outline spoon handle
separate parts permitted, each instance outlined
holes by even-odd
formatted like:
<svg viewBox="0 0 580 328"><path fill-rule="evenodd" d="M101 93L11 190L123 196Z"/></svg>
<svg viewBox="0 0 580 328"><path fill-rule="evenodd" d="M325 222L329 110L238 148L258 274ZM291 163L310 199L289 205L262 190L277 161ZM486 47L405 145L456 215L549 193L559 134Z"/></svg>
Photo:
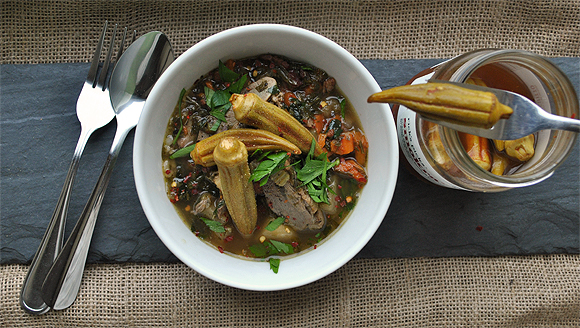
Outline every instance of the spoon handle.
<svg viewBox="0 0 580 328"><path fill-rule="evenodd" d="M55 310L60 310L68 308L75 300L79 290L91 240L97 217L117 158L122 145L130 129L120 126L117 121L117 128L114 140L103 168L98 180L81 215L70 236L67 240L60 254L55 260L46 277L42 286L42 296L45 302Z"/></svg>
<svg viewBox="0 0 580 328"><path fill-rule="evenodd" d="M88 140L94 129L89 130L81 128L81 133L78 140L68 172L56 206L52 215L50 222L25 278L22 286L19 301L22 309L32 314L43 314L51 308L44 301L41 294L41 288L44 280L53 262L61 250L64 239L64 231L72 188L75 177L78 170L80 159Z"/></svg>

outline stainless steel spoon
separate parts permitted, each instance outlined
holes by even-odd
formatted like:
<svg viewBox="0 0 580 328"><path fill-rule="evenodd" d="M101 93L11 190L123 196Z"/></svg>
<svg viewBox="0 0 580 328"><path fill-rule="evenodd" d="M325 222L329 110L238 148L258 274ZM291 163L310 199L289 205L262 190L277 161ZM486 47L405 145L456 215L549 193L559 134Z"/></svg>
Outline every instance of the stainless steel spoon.
<svg viewBox="0 0 580 328"><path fill-rule="evenodd" d="M134 128L137 124L147 97L153 86L163 72L174 61L174 54L168 38L162 32L149 32L132 43L121 57L111 76L109 90L112 105L115 111L117 130L108 156L98 181L77 223L59 255L52 266L42 286L42 297L49 306L56 310L66 309L75 301L81 282L89 247L97 217L113 168L122 145L129 131Z"/></svg>
<svg viewBox="0 0 580 328"><path fill-rule="evenodd" d="M503 90L461 83L437 80L430 80L430 82L448 83L471 89L485 91L494 93L501 103L512 108L513 112L508 119L500 119L495 125L488 129L451 123L441 119L422 117L434 123L448 127L455 130L491 139L500 140L515 140L526 136L538 131L549 129L570 131L580 133L580 120L558 116L548 113L535 103L523 96L516 93Z"/></svg>

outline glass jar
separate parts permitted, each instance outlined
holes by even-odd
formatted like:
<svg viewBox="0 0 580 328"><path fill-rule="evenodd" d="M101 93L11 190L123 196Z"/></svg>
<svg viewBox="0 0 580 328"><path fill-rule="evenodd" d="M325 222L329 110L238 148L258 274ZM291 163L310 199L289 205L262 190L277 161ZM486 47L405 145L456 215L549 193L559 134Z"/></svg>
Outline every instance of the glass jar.
<svg viewBox="0 0 580 328"><path fill-rule="evenodd" d="M571 151L576 140L576 133L557 130L545 130L535 133L535 153L532 158L505 175L496 175L482 168L472 160L465 150L456 131L424 120L414 112L403 106L393 106L401 151L410 167L424 180L445 187L472 191L495 192L532 185L544 180L551 176L558 165L562 163ZM408 84L426 83L430 79L466 82L469 78L481 80L489 87L516 92L527 97L548 112L556 115L577 118L579 114L578 98L571 83L562 71L549 61L535 54L518 50L505 50L483 49L470 52L439 64L418 74Z"/></svg>

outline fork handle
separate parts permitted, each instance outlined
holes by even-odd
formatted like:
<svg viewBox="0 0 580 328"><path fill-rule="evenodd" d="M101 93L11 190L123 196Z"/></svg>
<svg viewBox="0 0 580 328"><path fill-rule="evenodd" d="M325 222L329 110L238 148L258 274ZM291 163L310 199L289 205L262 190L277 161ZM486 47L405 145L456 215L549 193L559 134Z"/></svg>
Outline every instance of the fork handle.
<svg viewBox="0 0 580 328"><path fill-rule="evenodd" d="M51 308L44 301L41 295L41 288L44 280L53 262L59 253L62 247L64 239L64 231L69 204L70 196L73 184L79 165L80 159L88 140L94 129L89 131L85 129L81 128L81 133L77 143L69 169L55 209L53 213L47 229L43 237L39 247L33 259L22 286L19 301L22 309L32 314L43 314Z"/></svg>
<svg viewBox="0 0 580 328"><path fill-rule="evenodd" d="M580 133L580 120L559 116L552 114L546 113L542 113L544 117L550 120L546 124L545 128L549 129L553 129L569 131L573 132Z"/></svg>
<svg viewBox="0 0 580 328"><path fill-rule="evenodd" d="M42 297L47 304L56 310L60 310L68 308L75 300L79 289L88 252L96 221L115 163L124 140L129 131L123 128L118 125L114 140L108 156L98 180L81 215L70 236L67 240L60 254L54 262L44 281L42 288Z"/></svg>

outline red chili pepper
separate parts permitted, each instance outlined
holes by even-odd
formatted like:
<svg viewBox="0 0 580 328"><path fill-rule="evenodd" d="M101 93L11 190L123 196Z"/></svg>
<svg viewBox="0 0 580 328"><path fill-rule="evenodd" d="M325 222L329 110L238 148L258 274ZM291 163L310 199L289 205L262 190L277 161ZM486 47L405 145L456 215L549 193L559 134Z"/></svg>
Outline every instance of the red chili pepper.
<svg viewBox="0 0 580 328"><path fill-rule="evenodd" d="M231 236L227 236L224 240L226 241L224 242L229 242L233 241L233 236L229 235Z"/></svg>
<svg viewBox="0 0 580 328"><path fill-rule="evenodd" d="M298 242L294 241L292 242L291 243L292 247L298 247L299 243L298 245Z"/></svg>
<svg viewBox="0 0 580 328"><path fill-rule="evenodd" d="M218 249L220 253L224 253L224 250L222 246L218 246Z"/></svg>

